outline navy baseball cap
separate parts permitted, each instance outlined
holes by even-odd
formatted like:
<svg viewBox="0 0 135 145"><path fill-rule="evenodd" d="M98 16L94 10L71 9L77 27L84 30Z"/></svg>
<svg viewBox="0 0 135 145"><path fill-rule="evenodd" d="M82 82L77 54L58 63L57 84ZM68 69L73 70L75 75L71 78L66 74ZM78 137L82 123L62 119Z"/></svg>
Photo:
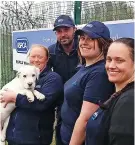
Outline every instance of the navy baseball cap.
<svg viewBox="0 0 135 145"><path fill-rule="evenodd" d="M56 28L64 26L69 27L75 27L75 25L73 19L67 15L61 15L55 20L54 25L54 29L52 30L56 30Z"/></svg>
<svg viewBox="0 0 135 145"><path fill-rule="evenodd" d="M75 34L77 35L81 35L82 33L86 33L89 37L94 39L101 38L101 37L106 39L110 39L110 32L108 28L104 23L97 21L93 21L91 22L90 22L81 29L76 30Z"/></svg>

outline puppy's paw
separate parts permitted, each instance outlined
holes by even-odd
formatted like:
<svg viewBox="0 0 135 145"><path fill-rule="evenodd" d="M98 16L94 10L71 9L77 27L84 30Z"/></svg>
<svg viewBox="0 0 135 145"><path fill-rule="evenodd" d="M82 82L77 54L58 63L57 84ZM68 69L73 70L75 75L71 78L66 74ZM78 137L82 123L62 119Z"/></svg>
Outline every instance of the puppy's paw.
<svg viewBox="0 0 135 145"><path fill-rule="evenodd" d="M45 99L45 95L41 94L37 97L38 100L43 101Z"/></svg>
<svg viewBox="0 0 135 145"><path fill-rule="evenodd" d="M34 101L34 97L27 97L27 98L29 102L33 102Z"/></svg>
<svg viewBox="0 0 135 145"><path fill-rule="evenodd" d="M6 136L7 135L1 134L1 142L5 142ZM0 143L0 145L1 145L1 144Z"/></svg>
<svg viewBox="0 0 135 145"><path fill-rule="evenodd" d="M35 92L33 92L37 99L43 101L45 99L45 95L44 95L36 90L33 91Z"/></svg>
<svg viewBox="0 0 135 145"><path fill-rule="evenodd" d="M4 142L0 141L0 145L6 145L5 140Z"/></svg>

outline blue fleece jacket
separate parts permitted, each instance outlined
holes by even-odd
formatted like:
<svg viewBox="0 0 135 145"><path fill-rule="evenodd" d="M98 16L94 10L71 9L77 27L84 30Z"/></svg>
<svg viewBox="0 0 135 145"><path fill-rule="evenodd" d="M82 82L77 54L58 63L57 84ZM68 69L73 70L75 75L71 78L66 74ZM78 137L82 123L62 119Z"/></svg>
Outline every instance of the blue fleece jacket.
<svg viewBox="0 0 135 145"><path fill-rule="evenodd" d="M74 42L73 47L71 53L70 51L69 55L66 54L61 44L58 42L50 46L49 47L50 58L49 61L48 65L53 68L53 71L57 73L62 77L63 83L64 83L73 76L76 72L77 71L76 68L79 62L78 51L77 53L78 45L78 41L76 37L74 40Z"/></svg>
<svg viewBox="0 0 135 145"><path fill-rule="evenodd" d="M17 95L16 104L16 109L12 112L7 131L6 137L8 142L13 144L17 143L18 144L32 144L30 145L39 144L51 144L52 140L53 132L53 125L55 118L55 108L56 106L61 104L63 100L63 85L61 77L56 73L51 71L48 67L42 72L41 73L39 79L37 82L36 86L36 90L37 90L46 96L46 98L44 101L40 101L35 98L34 102L30 103L28 101L26 96L19 94Z"/></svg>

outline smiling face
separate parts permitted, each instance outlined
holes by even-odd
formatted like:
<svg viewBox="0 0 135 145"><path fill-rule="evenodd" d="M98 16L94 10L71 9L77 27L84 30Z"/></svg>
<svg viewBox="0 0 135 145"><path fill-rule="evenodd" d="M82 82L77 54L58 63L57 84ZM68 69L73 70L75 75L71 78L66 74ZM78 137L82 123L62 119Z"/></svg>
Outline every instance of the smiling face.
<svg viewBox="0 0 135 145"><path fill-rule="evenodd" d="M93 60L97 58L101 53L101 49L100 51L98 44L98 42L95 38L94 40L92 39L87 35L83 33L84 34L80 35L79 47L82 58L83 56L86 60L87 63L87 60Z"/></svg>
<svg viewBox="0 0 135 145"><path fill-rule="evenodd" d="M124 44L119 42L115 42L111 44L108 51L106 61L106 68L109 80L117 85L127 84L131 80L133 79L134 71L134 63L131 57L130 49L133 49Z"/></svg>
<svg viewBox="0 0 135 145"><path fill-rule="evenodd" d="M41 72L46 66L48 61L48 57L47 52L44 47L38 46L39 45L32 47L32 48L30 52L29 58L30 64L31 64L39 68Z"/></svg>
<svg viewBox="0 0 135 145"><path fill-rule="evenodd" d="M58 42L62 45L70 45L73 41L74 37L74 33L76 29L73 27L58 27L56 30L56 35Z"/></svg>

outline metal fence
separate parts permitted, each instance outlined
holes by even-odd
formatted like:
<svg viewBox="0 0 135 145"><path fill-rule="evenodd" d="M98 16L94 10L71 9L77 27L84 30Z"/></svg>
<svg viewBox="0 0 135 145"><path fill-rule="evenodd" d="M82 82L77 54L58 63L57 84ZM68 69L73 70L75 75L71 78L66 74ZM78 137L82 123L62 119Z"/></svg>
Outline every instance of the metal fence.
<svg viewBox="0 0 135 145"><path fill-rule="evenodd" d="M1 63L0 80L0 88L9 81L15 76L15 73L12 68L13 65L12 60L13 55L12 52L12 31L18 30L22 30L40 28L46 28L53 27L53 24L55 20L58 16L62 14L66 14L70 16L75 20L76 24L84 24L88 22L93 20L106 21L130 19L134 19L134 2L130 1L131 2L121 1L100 1L96 2L88 1L75 1L77 2L71 1L57 1L55 2L51 1L46 2L36 3L32 1L24 1L20 2L14 1L2 1L0 5L1 5L0 19L1 23L0 30L1 45L0 46L1 54L1 58L0 65Z"/></svg>

